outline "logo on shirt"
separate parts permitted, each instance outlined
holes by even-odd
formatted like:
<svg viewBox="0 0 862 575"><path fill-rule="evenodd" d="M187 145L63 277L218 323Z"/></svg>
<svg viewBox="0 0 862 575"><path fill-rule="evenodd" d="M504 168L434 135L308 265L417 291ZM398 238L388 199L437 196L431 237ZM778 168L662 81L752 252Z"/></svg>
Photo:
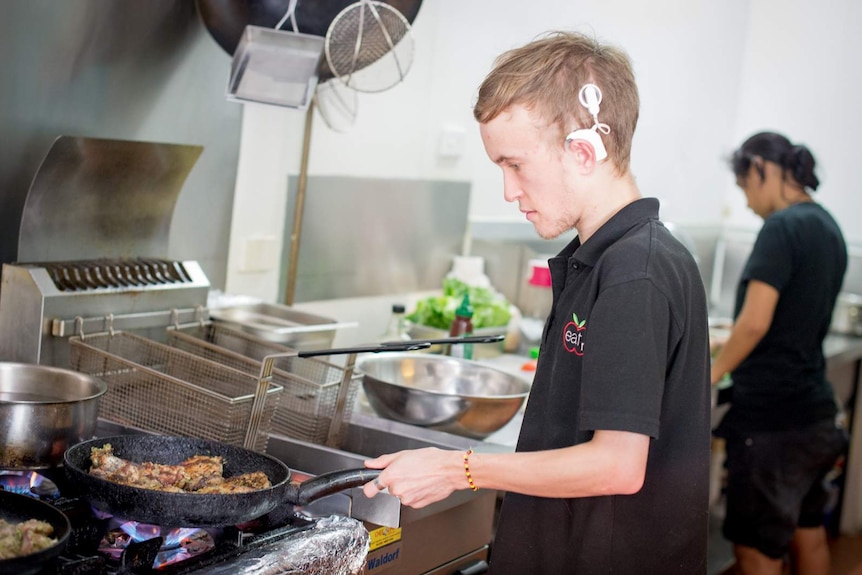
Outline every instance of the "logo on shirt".
<svg viewBox="0 0 862 575"><path fill-rule="evenodd" d="M583 355L585 335L585 320L579 320L577 314L573 313L572 316L573 319L564 326L563 333L563 343L566 350L579 356Z"/></svg>

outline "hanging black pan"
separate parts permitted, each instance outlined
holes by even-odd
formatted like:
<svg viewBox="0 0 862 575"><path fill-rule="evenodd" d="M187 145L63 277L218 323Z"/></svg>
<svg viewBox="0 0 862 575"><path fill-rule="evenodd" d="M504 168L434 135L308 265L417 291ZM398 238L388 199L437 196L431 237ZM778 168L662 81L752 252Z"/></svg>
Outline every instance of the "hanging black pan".
<svg viewBox="0 0 862 575"><path fill-rule="evenodd" d="M274 28L286 14L290 5L290 0L196 0L197 10L203 23L212 36L226 53L233 55L247 25ZM325 36L331 23L339 13L358 0L298 0L295 4L295 16L299 32L318 36ZM418 14L422 0L380 0L400 12L411 25ZM321 82L334 77L325 60L321 65L320 78ZM292 22L286 22L282 25L281 30L292 30Z"/></svg>
<svg viewBox="0 0 862 575"><path fill-rule="evenodd" d="M45 549L23 556L6 559L0 559L0 573L13 573L17 575L21 575L41 572L47 564L61 554L65 548L71 532L71 525L65 514L49 504L29 496L8 492L0 489L0 519L13 524L22 523L31 519L45 522L51 525L54 529L52 536L57 542Z"/></svg>
<svg viewBox="0 0 862 575"><path fill-rule="evenodd" d="M298 484L290 483L291 471L284 463L266 454L209 440L182 437L141 434L97 438L77 444L66 451L64 461L67 476L76 490L97 509L121 518L165 526L199 527L236 525L264 515L281 505L304 505L328 495L367 483L379 475L379 470L359 469L336 471L315 477ZM155 491L112 482L89 474L92 448L110 443L117 457L137 463L150 462L175 465L194 455L221 456L224 462L224 476L228 477L259 471L267 475L272 486L266 489L243 493L223 494Z"/></svg>

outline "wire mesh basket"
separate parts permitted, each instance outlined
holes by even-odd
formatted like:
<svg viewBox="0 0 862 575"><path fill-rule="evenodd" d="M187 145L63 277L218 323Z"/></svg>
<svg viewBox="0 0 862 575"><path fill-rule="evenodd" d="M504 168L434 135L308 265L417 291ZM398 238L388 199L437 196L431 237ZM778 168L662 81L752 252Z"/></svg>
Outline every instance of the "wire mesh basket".
<svg viewBox="0 0 862 575"><path fill-rule="evenodd" d="M131 333L116 332L70 337L72 369L100 378L107 383L109 389L99 402L99 416L123 424L161 433L209 439L265 452L273 416L284 388L272 382L261 382L258 377Z"/></svg>
<svg viewBox="0 0 862 575"><path fill-rule="evenodd" d="M349 356L344 365L318 358L300 358L294 349L261 339L240 330L233 329L217 322L168 328L168 345L246 373L264 377L262 369L271 361L271 381L284 389L272 419L271 428L273 432L305 441L337 447L343 443L358 390L361 376L353 371L354 356Z"/></svg>

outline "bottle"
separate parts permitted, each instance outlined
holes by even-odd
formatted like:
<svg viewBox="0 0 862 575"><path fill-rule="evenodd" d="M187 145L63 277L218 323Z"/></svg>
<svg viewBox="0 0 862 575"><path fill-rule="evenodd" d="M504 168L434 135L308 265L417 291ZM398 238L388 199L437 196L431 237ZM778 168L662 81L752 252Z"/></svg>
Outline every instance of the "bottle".
<svg viewBox="0 0 862 575"><path fill-rule="evenodd" d="M473 331L472 318L474 311L469 299L469 294L465 293L459 306L456 311L449 333L449 337L464 337L472 335ZM450 344L450 356L466 359L473 359L473 344Z"/></svg>
<svg viewBox="0 0 862 575"><path fill-rule="evenodd" d="M405 315L405 306L400 304L393 304L391 310L391 314L387 328L383 335L379 338L381 342L403 341L412 339L407 330Z"/></svg>

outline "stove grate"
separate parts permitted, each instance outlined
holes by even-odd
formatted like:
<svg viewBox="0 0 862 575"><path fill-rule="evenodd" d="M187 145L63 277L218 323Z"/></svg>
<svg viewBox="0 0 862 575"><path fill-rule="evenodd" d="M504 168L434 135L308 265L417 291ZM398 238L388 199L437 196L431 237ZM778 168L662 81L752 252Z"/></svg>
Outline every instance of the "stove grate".
<svg viewBox="0 0 862 575"><path fill-rule="evenodd" d="M192 283L192 278L181 262L168 260L147 258L133 258L129 259L105 259L80 261L51 262L43 264L57 289L64 292L86 291L110 288L137 288L150 286Z"/></svg>

